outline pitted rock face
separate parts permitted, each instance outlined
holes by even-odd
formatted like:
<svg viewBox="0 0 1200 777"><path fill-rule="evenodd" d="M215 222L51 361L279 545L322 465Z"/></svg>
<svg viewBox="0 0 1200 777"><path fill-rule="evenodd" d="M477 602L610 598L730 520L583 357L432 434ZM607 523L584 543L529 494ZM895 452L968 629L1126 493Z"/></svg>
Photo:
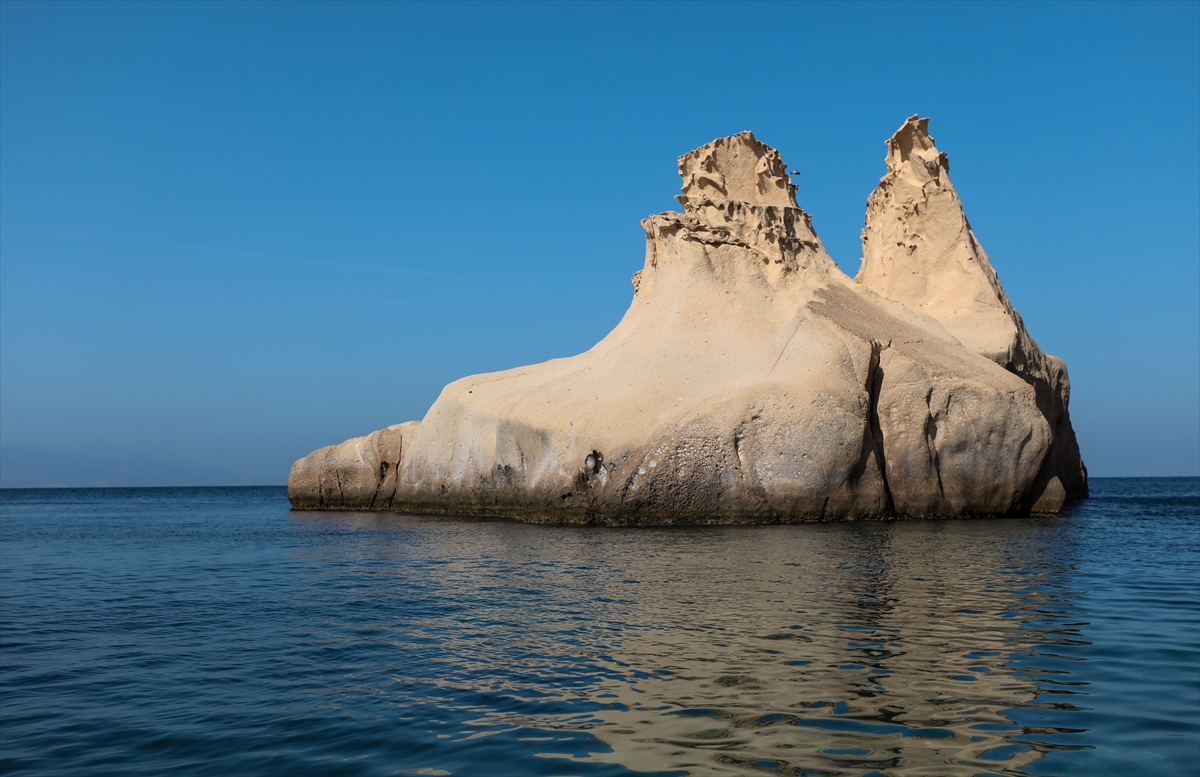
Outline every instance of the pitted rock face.
<svg viewBox="0 0 1200 777"><path fill-rule="evenodd" d="M779 152L756 139L749 131L725 138L720 138L679 158L683 194L677 196L685 213L668 212L649 217L641 222L647 234L647 265L634 284L639 293L644 286L647 300L657 286L656 277L660 263L684 248L681 243L698 243L714 248L725 245L756 257L751 267L778 292L784 285L825 283L829 274L841 275L813 228L810 216L795 204L794 188Z"/></svg>
<svg viewBox="0 0 1200 777"><path fill-rule="evenodd" d="M578 356L455 381L446 387L423 419L317 451L294 464L287 491L296 509L385 509L426 513L506 516L523 520L619 524L755 522L1056 512L1068 498L1086 496L1086 477L1066 411L1069 393L1065 364L1040 352L1007 299L969 226L925 120L912 117L888 143L888 172L870 199L859 283L846 277L827 255L808 214L798 207L780 155L747 132L716 140L679 158L683 209L646 218L646 263L633 279L635 298L620 324L595 347Z"/></svg>
<svg viewBox="0 0 1200 777"><path fill-rule="evenodd" d="M888 172L901 175L908 174L921 181L940 179L941 171L949 172L949 163L947 155L938 151L934 140L928 133L928 118L922 119L915 115L907 120L885 144L889 147L886 161Z"/></svg>
<svg viewBox="0 0 1200 777"><path fill-rule="evenodd" d="M758 205L796 208L795 187L788 176L781 156L778 151L757 140L751 132L745 131L733 136L718 139L679 158L679 173L683 180L683 194L677 197L688 213L705 199L717 202L732 200Z"/></svg>

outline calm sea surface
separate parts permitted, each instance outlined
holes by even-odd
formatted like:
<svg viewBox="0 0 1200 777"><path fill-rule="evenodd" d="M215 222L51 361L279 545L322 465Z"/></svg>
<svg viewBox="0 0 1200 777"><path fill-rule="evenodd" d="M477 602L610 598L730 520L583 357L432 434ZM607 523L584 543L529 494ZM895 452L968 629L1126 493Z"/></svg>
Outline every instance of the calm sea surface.
<svg viewBox="0 0 1200 777"><path fill-rule="evenodd" d="M656 529L556 527L384 514L292 513L281 488L0 490L0 772L6 775L629 775L1192 775L1200 772L1200 479L1096 479L1092 498L1060 518Z"/></svg>

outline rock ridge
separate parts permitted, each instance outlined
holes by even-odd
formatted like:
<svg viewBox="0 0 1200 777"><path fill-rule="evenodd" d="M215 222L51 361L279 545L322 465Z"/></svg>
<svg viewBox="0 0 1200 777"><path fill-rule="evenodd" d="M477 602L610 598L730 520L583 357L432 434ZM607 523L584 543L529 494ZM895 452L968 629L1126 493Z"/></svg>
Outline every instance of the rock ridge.
<svg viewBox="0 0 1200 777"><path fill-rule="evenodd" d="M1041 352L1004 294L994 270L971 230L949 177L949 159L935 147L925 120L912 116L888 142L887 172L868 200L862 270L851 280L832 261L802 207L779 152L745 132L716 140L679 158L682 210L644 218L646 264L633 277L634 297L621 323L595 347L578 356L457 380L446 387L425 417L315 451L294 464L287 491L294 509L376 510L511 517L528 521L614 524L712 523L1053 513L1070 499L1086 497L1086 476L1067 414L1069 384L1064 363Z"/></svg>

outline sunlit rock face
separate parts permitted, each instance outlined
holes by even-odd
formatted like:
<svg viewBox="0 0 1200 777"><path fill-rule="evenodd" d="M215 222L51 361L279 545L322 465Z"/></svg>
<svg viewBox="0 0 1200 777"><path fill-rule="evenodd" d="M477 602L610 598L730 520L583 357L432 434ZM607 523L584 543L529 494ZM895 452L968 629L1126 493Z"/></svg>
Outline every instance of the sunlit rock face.
<svg viewBox="0 0 1200 777"><path fill-rule="evenodd" d="M889 142L888 173L869 201L862 272L852 281L831 261L804 210L799 209L780 154L747 132L714 141L680 158L683 210L645 218L646 266L634 276L633 303L616 329L584 355L462 379L447 386L424 418L316 451L293 465L288 492L296 509L363 509L506 516L524 520L623 524L741 522L1056 512L1068 498L1086 496L1086 479L1066 410L1069 388L1063 363L1041 353L1014 312L966 221L947 174L948 164L918 120L912 118Z"/></svg>

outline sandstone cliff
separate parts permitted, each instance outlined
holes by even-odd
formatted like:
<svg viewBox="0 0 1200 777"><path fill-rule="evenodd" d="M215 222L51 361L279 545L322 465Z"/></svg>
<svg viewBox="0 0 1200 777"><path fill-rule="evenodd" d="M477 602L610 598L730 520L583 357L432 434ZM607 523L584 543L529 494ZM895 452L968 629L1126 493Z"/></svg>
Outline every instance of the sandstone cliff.
<svg viewBox="0 0 1200 777"><path fill-rule="evenodd" d="M1068 498L1086 496L1086 479L1066 410L1069 391L1063 362L1044 355L1028 335L966 223L943 156L914 117L889 142L888 173L869 200L862 272L852 281L835 266L796 200L780 154L745 132L715 141L680 158L683 213L667 212L643 220L647 243L645 267L634 276L634 300L620 324L591 350L578 356L460 380L447 386L424 418L316 451L294 464L287 491L295 509L366 509L516 517L523 520L622 523L768 521L1056 512Z"/></svg>

